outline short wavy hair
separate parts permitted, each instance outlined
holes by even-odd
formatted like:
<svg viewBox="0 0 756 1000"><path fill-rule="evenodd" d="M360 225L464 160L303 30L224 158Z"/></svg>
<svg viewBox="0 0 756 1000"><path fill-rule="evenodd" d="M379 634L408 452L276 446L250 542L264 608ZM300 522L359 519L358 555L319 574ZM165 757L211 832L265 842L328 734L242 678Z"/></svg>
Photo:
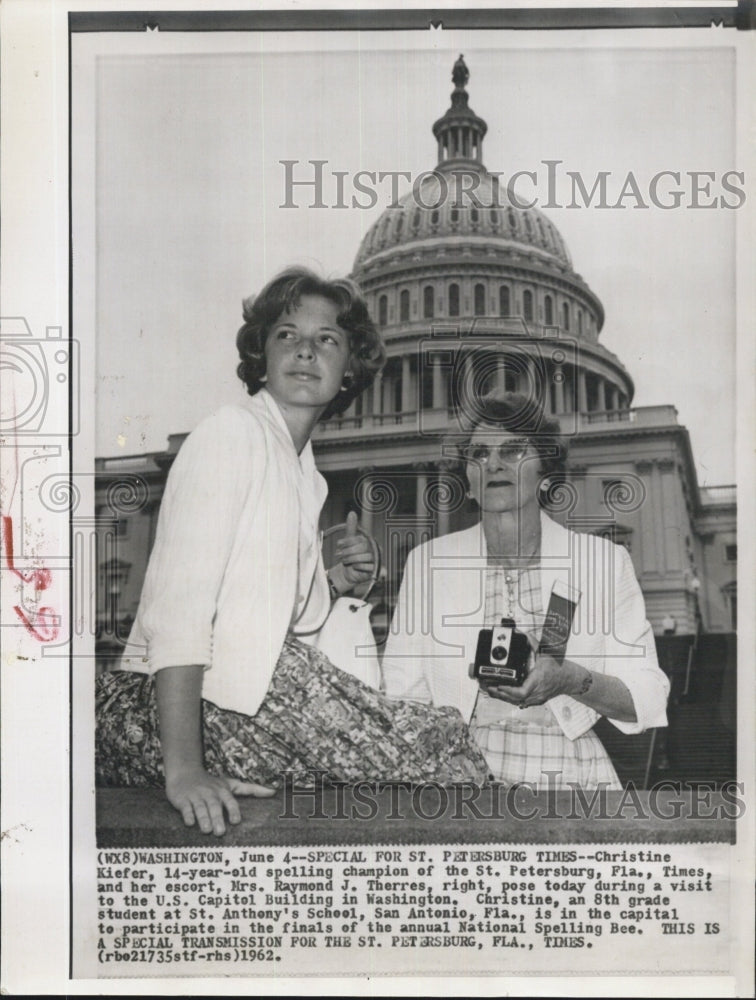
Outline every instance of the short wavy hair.
<svg viewBox="0 0 756 1000"><path fill-rule="evenodd" d="M304 295L315 295L333 302L338 310L338 324L348 334L350 353L349 368L353 374L346 388L331 401L321 416L321 421L344 412L355 398L370 386L385 363L386 355L384 344L368 312L366 303L357 285L349 279L326 280L306 268L292 267L277 275L256 295L243 301L243 323L236 336L236 344L240 359L236 373L245 384L250 395L254 395L266 385L262 379L266 372L265 343L274 325L283 313L297 307Z"/></svg>
<svg viewBox="0 0 756 1000"><path fill-rule="evenodd" d="M466 479L466 463L462 450L469 444L476 429L482 425L500 428L527 438L540 457L540 470L545 487L538 492L538 499L542 506L548 506L554 491L565 480L568 450L567 441L561 433L559 422L546 416L542 402L528 395L496 389L475 400L474 405L465 407L465 414L462 420L464 437L455 441L460 466Z"/></svg>

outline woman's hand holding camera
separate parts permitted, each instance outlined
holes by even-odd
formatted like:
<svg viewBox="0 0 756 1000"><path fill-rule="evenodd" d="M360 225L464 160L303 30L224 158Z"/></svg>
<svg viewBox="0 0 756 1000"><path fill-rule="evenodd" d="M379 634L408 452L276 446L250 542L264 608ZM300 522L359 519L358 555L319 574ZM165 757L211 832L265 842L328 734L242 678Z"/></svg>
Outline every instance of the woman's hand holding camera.
<svg viewBox="0 0 756 1000"><path fill-rule="evenodd" d="M626 685L618 678L591 670L567 659L561 665L550 655L533 652L534 663L526 679L520 687L486 686L490 695L523 708L542 705L557 695L564 694L572 697L603 715L622 722L634 722L638 720L633 699Z"/></svg>
<svg viewBox="0 0 756 1000"><path fill-rule="evenodd" d="M489 685L486 689L492 697L500 699L523 708L542 705L557 695L564 694L574 696L581 693L590 672L578 665L567 661L561 664L547 654L533 652L534 662L523 684L519 687L496 685Z"/></svg>

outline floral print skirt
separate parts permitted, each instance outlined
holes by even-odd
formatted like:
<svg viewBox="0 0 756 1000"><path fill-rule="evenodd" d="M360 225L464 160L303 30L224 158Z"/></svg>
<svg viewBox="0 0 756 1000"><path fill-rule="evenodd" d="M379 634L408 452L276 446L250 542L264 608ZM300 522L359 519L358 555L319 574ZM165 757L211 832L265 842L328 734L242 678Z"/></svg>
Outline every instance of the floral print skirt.
<svg viewBox="0 0 756 1000"><path fill-rule="evenodd" d="M490 770L460 713L452 707L437 708L413 702L391 700L334 666L323 654L289 634L285 642L264 700L254 717L221 708L203 698L201 705L205 768L210 772L280 788L287 771L296 782L310 779L313 770L324 771L329 781L395 781L485 784ZM113 671L96 679L96 776L98 785L141 786L164 785L164 775L153 676L129 671Z"/></svg>

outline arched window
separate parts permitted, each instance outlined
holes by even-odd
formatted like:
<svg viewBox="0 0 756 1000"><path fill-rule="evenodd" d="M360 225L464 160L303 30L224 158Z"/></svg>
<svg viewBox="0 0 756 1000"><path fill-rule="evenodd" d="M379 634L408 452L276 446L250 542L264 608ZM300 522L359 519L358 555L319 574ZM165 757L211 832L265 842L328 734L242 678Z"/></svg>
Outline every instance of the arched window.
<svg viewBox="0 0 756 1000"><path fill-rule="evenodd" d="M546 326L552 326L554 322L553 311L553 301L551 295L546 295L544 301L544 321Z"/></svg>
<svg viewBox="0 0 756 1000"><path fill-rule="evenodd" d="M582 310L578 310L577 315L578 334L583 334L583 314Z"/></svg>
<svg viewBox="0 0 756 1000"><path fill-rule="evenodd" d="M510 290L508 286L502 285L499 289L499 314L503 317L508 317L510 314Z"/></svg>
<svg viewBox="0 0 756 1000"><path fill-rule="evenodd" d="M415 231L419 230L421 219L421 213L419 208L417 208L414 213L412 226Z"/></svg>
<svg viewBox="0 0 756 1000"><path fill-rule="evenodd" d="M400 292L400 321L408 321L410 316L410 295L409 290L405 289Z"/></svg>
<svg viewBox="0 0 756 1000"><path fill-rule="evenodd" d="M498 227L499 219L498 215L498 211L493 207L490 211L490 220L493 227Z"/></svg>
<svg viewBox="0 0 756 1000"><path fill-rule="evenodd" d="M433 318L434 314L434 290L432 286L425 286L423 294L423 312L424 318Z"/></svg>
<svg viewBox="0 0 756 1000"><path fill-rule="evenodd" d="M526 321L533 321L533 298L531 290L525 290L523 293L523 316Z"/></svg>
<svg viewBox="0 0 756 1000"><path fill-rule="evenodd" d="M459 285L453 282L449 287L449 296L448 300L449 316L452 317L456 317L460 315L460 292Z"/></svg>
<svg viewBox="0 0 756 1000"><path fill-rule="evenodd" d="M568 331L570 328L570 316L569 305L566 301L562 306L563 322L563 328Z"/></svg>
<svg viewBox="0 0 756 1000"><path fill-rule="evenodd" d="M403 214L399 213L396 223L395 234L397 238L401 235L403 227L403 223L404 219Z"/></svg>
<svg viewBox="0 0 756 1000"><path fill-rule="evenodd" d="M474 288L474 316L484 316L486 312L485 305L485 286L481 283L477 283Z"/></svg>
<svg viewBox="0 0 756 1000"><path fill-rule="evenodd" d="M439 218L439 214L438 210L433 209L431 216L431 223L434 227L438 224Z"/></svg>
<svg viewBox="0 0 756 1000"><path fill-rule="evenodd" d="M387 322L388 300L386 294L379 296L378 309L378 322L379 326L385 326Z"/></svg>
<svg viewBox="0 0 756 1000"><path fill-rule="evenodd" d="M452 208L450 212L450 222L453 224L457 224L459 217L459 213L457 208Z"/></svg>
<svg viewBox="0 0 756 1000"><path fill-rule="evenodd" d="M477 209L473 207L470 211L470 215L471 223L477 224L479 220L479 213Z"/></svg>

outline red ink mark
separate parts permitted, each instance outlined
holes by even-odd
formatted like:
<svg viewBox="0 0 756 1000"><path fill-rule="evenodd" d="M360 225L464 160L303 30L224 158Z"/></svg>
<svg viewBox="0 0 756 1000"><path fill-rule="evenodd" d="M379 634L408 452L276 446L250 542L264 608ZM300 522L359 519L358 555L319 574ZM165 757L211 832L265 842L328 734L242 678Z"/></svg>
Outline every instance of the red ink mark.
<svg viewBox="0 0 756 1000"><path fill-rule="evenodd" d="M13 532L12 517L2 516L3 541L8 569L25 583L33 583L36 591L46 590L51 585L52 573L44 567L33 569L30 573L25 574L15 568L14 559Z"/></svg>
<svg viewBox="0 0 756 1000"><path fill-rule="evenodd" d="M46 606L41 607L29 617L24 609L16 605L14 611L30 635L41 642L49 642L57 639L59 632L59 618L52 607ZM16 569L14 561L12 517L2 516L2 530L5 559L8 569L24 583L32 583L37 592L46 590L51 585L52 575L47 568L39 567L26 574Z"/></svg>
<svg viewBox="0 0 756 1000"><path fill-rule="evenodd" d="M57 639L59 632L58 622L59 618L51 607L41 607L34 615L34 623L28 618L24 610L16 604L14 611L20 619L31 636L42 642L49 642Z"/></svg>

